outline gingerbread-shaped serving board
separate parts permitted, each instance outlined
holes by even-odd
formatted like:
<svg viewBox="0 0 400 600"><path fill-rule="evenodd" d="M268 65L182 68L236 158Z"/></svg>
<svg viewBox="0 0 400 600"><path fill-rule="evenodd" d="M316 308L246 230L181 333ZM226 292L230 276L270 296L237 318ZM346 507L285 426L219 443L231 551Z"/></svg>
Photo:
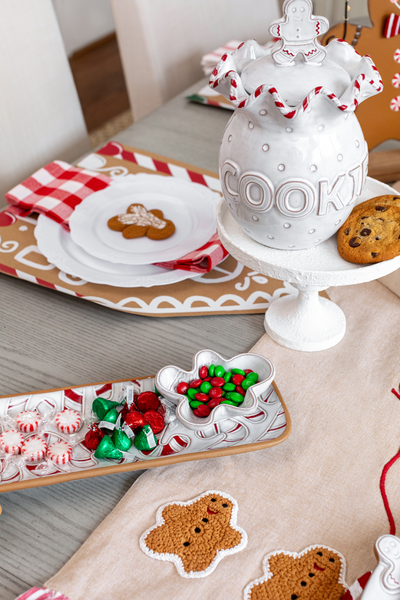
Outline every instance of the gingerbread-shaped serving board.
<svg viewBox="0 0 400 600"><path fill-rule="evenodd" d="M400 140L400 34L387 38L385 36L386 27L391 14L400 18L400 7L389 0L368 0L369 12L373 27L365 27L357 31L357 26L349 24L347 30L346 41L354 46L358 53L363 55L370 54L382 77L384 85L384 92L369 99L368 103L361 104L357 110L356 115L361 125L370 150L389 139ZM344 31L344 24L339 24L330 29L322 40L325 45L333 38L343 39ZM396 34L396 28L392 32Z"/></svg>
<svg viewBox="0 0 400 600"><path fill-rule="evenodd" d="M133 386L135 395L155 389L155 377L144 378L106 382L76 387L64 388L0 397L0 433L14 428L10 425L22 411L38 411L45 423L48 414L66 410L75 411L81 417L82 427L71 435L61 432L49 418L40 435L49 446L57 442L67 442L72 448L72 456L66 464L46 464L42 461L24 462L21 457L0 456L0 492L42 486L60 482L189 461L254 451L274 446L286 440L291 432L291 419L283 399L274 381L252 414L219 422L199 432L190 431L177 419L172 418L156 436L158 445L151 451L140 450L133 445L120 460L96 458L93 450L89 450L85 443L85 436L93 422L98 420L92 410L93 401L98 397L117 402L128 386ZM24 434L26 441L38 432L29 432Z"/></svg>

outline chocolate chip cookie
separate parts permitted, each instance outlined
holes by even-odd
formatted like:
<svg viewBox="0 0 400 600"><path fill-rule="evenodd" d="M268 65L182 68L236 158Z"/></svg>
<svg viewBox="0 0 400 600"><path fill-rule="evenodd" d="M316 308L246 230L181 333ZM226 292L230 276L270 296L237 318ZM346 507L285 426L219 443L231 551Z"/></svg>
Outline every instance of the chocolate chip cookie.
<svg viewBox="0 0 400 600"><path fill-rule="evenodd" d="M354 212L363 209L370 208L371 206L380 205L385 206L387 205L400 207L400 195L394 196L396 195L384 195L373 198L358 205L354 208Z"/></svg>
<svg viewBox="0 0 400 600"><path fill-rule="evenodd" d="M338 232L337 242L339 254L347 261L358 264L376 263L391 259L400 255L400 206L393 206L386 204L375 204L368 207L361 205L354 210Z"/></svg>

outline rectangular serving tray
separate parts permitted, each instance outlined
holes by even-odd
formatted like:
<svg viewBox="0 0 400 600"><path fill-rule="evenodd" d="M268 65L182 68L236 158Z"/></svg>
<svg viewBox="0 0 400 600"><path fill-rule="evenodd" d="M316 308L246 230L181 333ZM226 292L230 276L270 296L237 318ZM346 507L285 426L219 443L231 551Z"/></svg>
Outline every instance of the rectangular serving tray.
<svg viewBox="0 0 400 600"><path fill-rule="evenodd" d="M131 456L120 461L95 459L92 453L80 442L74 446L71 463L63 466L54 466L54 471L46 476L35 474L35 464L26 466L10 464L3 473L4 462L0 460L0 493L29 488L45 486L61 482L163 466L178 463L232 455L260 450L274 446L285 441L291 433L291 420L287 407L277 386L274 381L265 394L265 398L259 402L256 413L245 417L240 417L234 421L228 420L216 424L201 432L196 433L186 429L178 420L171 423L158 435L159 445L149 453L140 452L133 446L129 452ZM92 404L96 397L117 400L125 387L130 384L135 386L138 393L149 390L154 390L155 377L149 377L96 383L88 385L54 389L0 397L0 418L7 416L15 417L19 412L36 408L43 414L53 409L60 410L68 408L78 411L85 420L93 419ZM52 425L45 430L48 444L61 439L69 440L67 436L61 434ZM86 422L79 433L79 440L83 440L88 428Z"/></svg>

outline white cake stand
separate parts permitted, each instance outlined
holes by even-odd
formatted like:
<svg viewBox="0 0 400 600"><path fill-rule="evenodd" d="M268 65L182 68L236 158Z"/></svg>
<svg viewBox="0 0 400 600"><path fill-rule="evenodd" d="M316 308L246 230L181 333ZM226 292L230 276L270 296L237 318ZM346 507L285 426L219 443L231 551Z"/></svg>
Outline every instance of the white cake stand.
<svg viewBox="0 0 400 600"><path fill-rule="evenodd" d="M272 339L283 346L300 351L317 351L327 349L336 345L343 339L346 329L346 319L342 310L331 301L320 296L319 292L333 286L343 286L368 282L387 275L400 268L400 256L388 261L369 265L355 265L342 259L337 250L336 235L322 244L308 250L290 251L272 249L262 245L252 239L241 229L232 216L226 203L223 199L219 206L217 218L219 235L224 246L239 262L264 275L289 282L299 292L276 300L267 311L264 323L266 331ZM381 182L368 178L364 191L357 204L384 194L397 195L396 191Z"/></svg>

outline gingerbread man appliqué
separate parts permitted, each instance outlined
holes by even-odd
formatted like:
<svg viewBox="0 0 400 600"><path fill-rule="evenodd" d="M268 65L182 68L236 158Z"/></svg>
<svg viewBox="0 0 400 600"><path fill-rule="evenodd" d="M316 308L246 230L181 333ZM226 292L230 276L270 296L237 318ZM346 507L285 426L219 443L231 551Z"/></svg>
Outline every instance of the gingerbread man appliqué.
<svg viewBox="0 0 400 600"><path fill-rule="evenodd" d="M327 54L324 49L317 39L321 35L327 32L329 28L329 21L323 17L312 15L312 4L311 0L285 0L283 7L284 17L272 23L269 31L275 38L280 38L280 42L273 48L272 53L275 62L280 65L293 65L295 60L299 55L303 56L304 61L316 65L321 64Z"/></svg>

